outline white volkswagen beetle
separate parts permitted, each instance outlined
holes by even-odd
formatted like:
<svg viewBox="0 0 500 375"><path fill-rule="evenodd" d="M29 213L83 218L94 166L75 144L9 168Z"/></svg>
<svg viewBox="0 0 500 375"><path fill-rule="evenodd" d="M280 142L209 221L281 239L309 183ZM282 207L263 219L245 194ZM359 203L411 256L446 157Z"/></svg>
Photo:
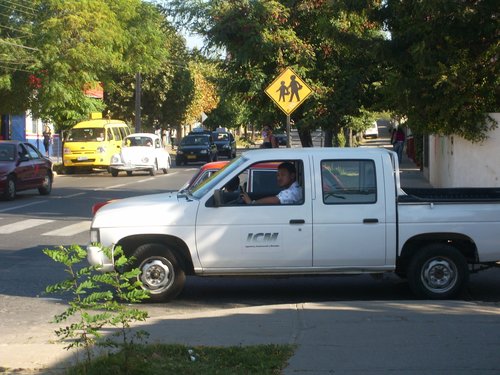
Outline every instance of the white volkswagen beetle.
<svg viewBox="0 0 500 375"><path fill-rule="evenodd" d="M112 156L110 166L110 171L112 176L116 177L120 171L126 171L127 175L131 175L133 171L149 171L150 175L155 175L157 171L161 169L166 174L171 165L171 159L169 153L162 145L160 137L154 134L148 133L133 133L124 138L122 143L121 152Z"/></svg>

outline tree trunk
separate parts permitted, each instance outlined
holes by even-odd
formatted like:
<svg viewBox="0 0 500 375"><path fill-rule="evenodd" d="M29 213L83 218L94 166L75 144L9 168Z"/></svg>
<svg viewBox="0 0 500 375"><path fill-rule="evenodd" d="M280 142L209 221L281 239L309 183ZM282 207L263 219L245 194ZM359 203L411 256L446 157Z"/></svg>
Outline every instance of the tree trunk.
<svg viewBox="0 0 500 375"><path fill-rule="evenodd" d="M308 128L304 129L300 127L298 128L298 132L300 139L302 147L313 147L313 144L310 129Z"/></svg>
<svg viewBox="0 0 500 375"><path fill-rule="evenodd" d="M333 130L331 129L328 129L324 130L324 147L333 147Z"/></svg>

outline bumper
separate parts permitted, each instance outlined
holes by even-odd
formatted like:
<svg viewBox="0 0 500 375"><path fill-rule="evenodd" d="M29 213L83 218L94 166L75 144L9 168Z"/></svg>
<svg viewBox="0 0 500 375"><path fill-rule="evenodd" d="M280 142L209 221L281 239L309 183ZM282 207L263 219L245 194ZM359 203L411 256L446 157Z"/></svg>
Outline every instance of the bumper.
<svg viewBox="0 0 500 375"><path fill-rule="evenodd" d="M220 148L222 149L218 149L218 155L223 156L230 157L232 154L232 150L230 149L224 148Z"/></svg>
<svg viewBox="0 0 500 375"><path fill-rule="evenodd" d="M110 272L114 270L114 262L105 255L101 247L93 245L87 245L87 260L90 265L93 266L99 267L99 270L103 272Z"/></svg>
<svg viewBox="0 0 500 375"><path fill-rule="evenodd" d="M102 156L97 156L93 155L86 158L71 156L63 156L63 165L66 167L105 167L109 166L109 161L106 157Z"/></svg>
<svg viewBox="0 0 500 375"><path fill-rule="evenodd" d="M149 170L155 167L153 165L139 164L111 164L110 167L116 170L123 171L136 171Z"/></svg>
<svg viewBox="0 0 500 375"><path fill-rule="evenodd" d="M183 154L185 155L180 155L176 156L176 160L178 160L184 162L198 162L202 161L205 162L209 160L210 160L210 154Z"/></svg>

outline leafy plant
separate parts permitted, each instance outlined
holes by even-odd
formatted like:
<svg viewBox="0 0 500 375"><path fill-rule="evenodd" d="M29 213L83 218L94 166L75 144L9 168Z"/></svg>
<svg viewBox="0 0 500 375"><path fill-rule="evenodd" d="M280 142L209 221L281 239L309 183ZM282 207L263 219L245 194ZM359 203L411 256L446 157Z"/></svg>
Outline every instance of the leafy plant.
<svg viewBox="0 0 500 375"><path fill-rule="evenodd" d="M54 321L58 323L68 320L73 317L77 318L68 325L55 331L61 342L69 342L65 349L84 347L87 365L92 361L92 350L95 345L121 347L128 351L135 338L143 339L147 334L143 331L139 331L132 336L130 324L136 321L144 321L148 316L147 312L127 306L123 303L136 303L148 298L148 292L142 288L142 284L138 278L140 270L131 268L132 259L127 258L120 247L114 249L115 264L117 270L107 273L99 273L99 267L90 266L82 267L81 262L85 260L87 255L86 251L76 244L68 247L61 246L55 249L46 249L42 251L53 260L64 265L69 278L47 287L45 292L51 294L68 294L72 297L66 310L55 316ZM121 343L116 343L109 337L102 341L102 329L106 326L119 327L118 332L112 336L121 336ZM110 255L110 249L103 249ZM125 370L129 362L124 362Z"/></svg>

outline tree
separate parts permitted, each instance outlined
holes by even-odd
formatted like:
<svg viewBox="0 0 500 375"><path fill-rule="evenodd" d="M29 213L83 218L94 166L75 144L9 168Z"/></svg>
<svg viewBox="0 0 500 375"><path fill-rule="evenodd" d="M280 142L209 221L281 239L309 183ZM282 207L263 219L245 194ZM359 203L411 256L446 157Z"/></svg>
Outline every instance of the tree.
<svg viewBox="0 0 500 375"><path fill-rule="evenodd" d="M302 136L303 146L307 145L309 129L321 126L332 134L340 130L344 116L354 116L362 106L369 107L378 78L373 43L375 39L382 39L379 25L369 20L370 11L378 5L378 0L353 6L352 2L284 1L258 1L240 0L228 2L212 1L201 2L172 0L171 7L181 21L190 25L195 32L205 36L209 47L222 48L226 51L225 69L232 78L224 87L226 95L233 95L243 98L243 103L248 106L249 121L255 121L261 125L283 121L284 117L264 94L265 87L288 65L314 89L315 93L293 116Z"/></svg>
<svg viewBox="0 0 500 375"><path fill-rule="evenodd" d="M446 2L426 0L417 3L387 0L382 14L392 38L387 42L387 59L392 63L388 73L387 95L391 106L408 117L408 123L414 131L447 135L457 134L471 141L479 141L485 138L492 125L488 120L487 113L497 111L499 107L499 69L497 61L499 53L498 32L499 26L497 2L489 0L485 1L475 1Z"/></svg>
<svg viewBox="0 0 500 375"><path fill-rule="evenodd" d="M0 93L2 97L12 97L17 88L24 88L21 93L7 109L22 108L31 109L35 116L54 121L59 129L71 126L78 120L87 117L90 112L100 111L105 108L105 103L85 96L82 89L87 85L103 83L105 89L110 95L120 89L114 84L117 76L131 75L138 71L148 74L157 72L161 62L166 59L165 34L161 28L164 18L155 6L138 0L89 0L82 3L68 0L35 0L29 7L30 13L22 12L18 15L10 16L9 19L19 18L19 23L29 25L31 32L24 39L25 43L36 48L36 52L31 55L34 60L27 71L22 74L18 71L9 75L8 79L2 79L4 89ZM24 2L19 8L27 9Z"/></svg>

